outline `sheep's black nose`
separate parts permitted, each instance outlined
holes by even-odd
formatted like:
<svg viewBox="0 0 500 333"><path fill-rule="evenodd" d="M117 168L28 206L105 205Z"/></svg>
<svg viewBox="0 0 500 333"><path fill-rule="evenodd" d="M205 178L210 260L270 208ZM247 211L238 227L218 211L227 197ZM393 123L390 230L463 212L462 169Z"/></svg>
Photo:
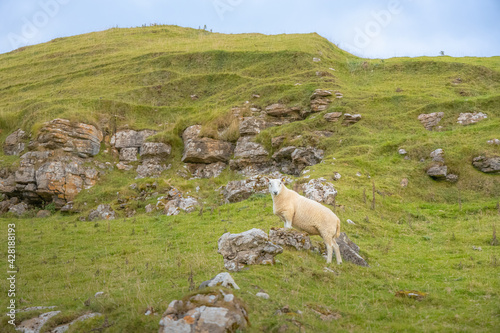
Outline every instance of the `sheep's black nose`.
<svg viewBox="0 0 500 333"><path fill-rule="evenodd" d="M274 191L273 194L276 195L279 193L276 191Z"/></svg>

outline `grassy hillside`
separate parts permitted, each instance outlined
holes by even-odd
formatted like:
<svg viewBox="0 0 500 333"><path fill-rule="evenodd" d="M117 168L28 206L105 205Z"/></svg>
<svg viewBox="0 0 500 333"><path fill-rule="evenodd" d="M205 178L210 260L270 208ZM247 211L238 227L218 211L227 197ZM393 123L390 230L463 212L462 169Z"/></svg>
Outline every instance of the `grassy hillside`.
<svg viewBox="0 0 500 333"><path fill-rule="evenodd" d="M271 196L256 195L238 204L222 205L216 188L242 176L226 170L216 179L186 180L177 175L183 148L180 135L187 125L202 124L204 132L216 137L218 128L230 126L230 108L249 102L261 107L278 102L306 107L315 88L339 90L344 97L333 102L328 109L301 121L263 131L258 138L272 154L271 137L286 135L285 144L316 145L325 150L325 162L309 167L311 178L324 177L331 181L335 171L343 176L335 184L338 191L336 212L342 221L342 228L361 248L361 255L369 260L370 269L344 263L341 267L329 266L339 274L324 272L325 260L316 254L286 250L275 266L254 267L232 275L241 289L237 294L250 306L251 331L276 331L285 324L294 332L301 326L308 332L351 331L460 331L493 332L500 326L500 248L490 245L494 225L500 229L500 176L483 174L470 165L474 155L500 155L500 147L486 144L487 139L500 138L500 57L484 58L424 57L419 58L361 59L339 49L317 34L263 36L259 34L227 35L171 26L155 26L142 28L118 29L55 40L0 55L0 141L19 127L35 135L43 122L59 117L93 124L109 135L121 128L154 129L160 132L152 139L171 143L173 150L168 162L174 166L158 180L158 196L171 184L202 199L205 211L169 217L144 211L145 204L157 202L155 197L129 203L139 214L109 222L80 222L78 216L56 213L47 219L0 217L2 228L15 221L17 230L18 300L23 306L56 305L64 313L53 320L54 324L89 310L103 312L112 324L104 332L156 332L160 316L143 316L149 306L161 314L172 299L179 299L188 292L190 274L196 285L224 270L222 258L217 252L217 239L226 231L237 233L256 227L265 230L282 225L272 213ZM133 182L145 188L153 179L134 180L135 173L116 170L106 173L96 187L80 192L74 203L85 214L100 202L118 206L117 191L121 197L140 196L128 186ZM460 177L458 183L436 182L425 174L430 152L442 147L448 168ZM362 114L362 120L352 127L323 121L323 113L334 111ZM443 132L426 131L417 119L418 114L443 111ZM455 123L460 112L485 112L489 118L470 127ZM395 291L412 288L430 294L423 301L395 298ZM341 315L340 319L325 323L312 309L328 309ZM102 325L102 317L72 327L73 332L85 332ZM274 316L274 312L285 305L304 314L292 316ZM19 158L0 154L1 166L11 167ZM271 295L270 301L254 297L261 288ZM330 130L335 135L323 139L315 131ZM397 153L400 147L408 151L409 161ZM112 162L112 157L101 152L96 158ZM3 317L0 331L12 332ZM93 299L96 291L105 291L106 298ZM400 187L401 178L409 178L408 188ZM374 210L372 186L376 187ZM7 290L7 283L2 279L2 290ZM355 221L355 225L345 223L346 219ZM304 183L303 176L293 180Z"/></svg>

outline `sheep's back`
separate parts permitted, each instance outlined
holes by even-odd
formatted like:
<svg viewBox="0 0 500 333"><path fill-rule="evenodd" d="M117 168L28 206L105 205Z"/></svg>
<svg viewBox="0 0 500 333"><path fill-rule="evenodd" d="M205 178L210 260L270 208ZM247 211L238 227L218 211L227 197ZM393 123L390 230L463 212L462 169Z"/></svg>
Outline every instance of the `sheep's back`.
<svg viewBox="0 0 500 333"><path fill-rule="evenodd" d="M338 217L328 208L317 202L300 195L294 191L295 195L295 212L293 220L293 224L295 227L313 235L318 234L320 229L325 229L325 227L335 234L337 226Z"/></svg>

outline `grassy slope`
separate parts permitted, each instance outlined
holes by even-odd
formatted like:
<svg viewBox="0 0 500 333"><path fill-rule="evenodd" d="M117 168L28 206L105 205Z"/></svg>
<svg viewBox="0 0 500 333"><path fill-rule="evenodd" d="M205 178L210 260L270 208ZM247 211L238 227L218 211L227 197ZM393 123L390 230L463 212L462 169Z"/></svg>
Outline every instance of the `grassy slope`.
<svg viewBox="0 0 500 333"><path fill-rule="evenodd" d="M15 220L18 231L19 296L29 305L58 305L68 317L87 310L84 301L98 291L105 291L108 297L90 301L90 308L107 314L113 323L108 332L156 331L159 318L142 315L149 305L161 313L172 299L181 297L188 291L190 271L197 284L223 271L222 258L216 252L217 240L224 231L240 232L256 226L265 230L281 225L272 213L270 196L256 196L245 202L217 207L220 199L213 190L238 176L226 170L219 179L186 181L175 175L183 147L178 135L186 125L202 122L209 133L221 124L233 105L241 105L247 100L263 107L276 101L307 106L311 92L317 88L340 90L345 98L335 101L329 110L361 113L364 119L352 128L323 122L322 112L303 121L265 131L258 137L269 149L271 136L286 134L288 143L305 144L316 142L326 150L325 162L310 168L311 177L330 176L340 171L338 203L346 207L336 211L343 222L350 217L357 225L343 224L343 228L360 246L372 267L368 269L348 264L332 268L341 274L323 273L324 261L317 255L286 250L275 267L254 267L233 276L242 289L238 293L250 306L253 331L276 329L285 324L296 327L289 316L272 316L275 310L285 305L305 313L294 317L310 331L406 330L411 331L494 331L499 324L499 250L488 245L498 213L495 206L500 196L499 176L483 175L470 166L472 156L499 153L499 148L484 143L500 135L500 58L398 58L383 60L363 60L344 52L317 35L225 35L169 26L119 29L62 39L0 55L0 140L19 126L35 134L41 123L59 116L95 124L109 133L128 124L131 128L153 128L160 131L157 138L173 144L172 168L159 183L161 193L169 183L189 192L199 185L206 212L201 216L195 213L171 217L144 214L144 206L155 199L130 203L138 212L137 217L107 222L78 222L76 217L57 214L47 219L27 219L1 218L2 225ZM85 212L100 202L116 203L117 190L124 196L139 195L127 187L133 181L133 173L112 172L103 177L101 184L79 195L76 202ZM424 172L428 162L418 162L436 148L444 148L448 167L461 178L456 185L431 181ZM426 132L416 119L419 113L445 111L444 132ZM485 111L490 118L473 126L461 127L454 124L459 112ZM308 307L325 306L342 314L341 320L323 323ZM431 294L422 303L393 297L398 289L416 289ZM383 195L376 194L376 210L370 209L372 181ZM332 138L319 139L312 130L334 130ZM272 296L269 302L253 296L261 287ZM411 160L403 160L396 152L401 146L409 152ZM103 323L96 319L85 324L88 330ZM2 165L10 165L16 158L1 156ZM398 186L402 177L410 179L408 189ZM316 71L330 72L335 76L317 77ZM196 94L201 98L192 102L190 94ZM472 246L482 246L482 252L472 250ZM459 76L463 82L457 85L452 82ZM314 64L312 57L320 57L322 61ZM263 96L252 100L254 92ZM96 158L109 160L103 153Z"/></svg>

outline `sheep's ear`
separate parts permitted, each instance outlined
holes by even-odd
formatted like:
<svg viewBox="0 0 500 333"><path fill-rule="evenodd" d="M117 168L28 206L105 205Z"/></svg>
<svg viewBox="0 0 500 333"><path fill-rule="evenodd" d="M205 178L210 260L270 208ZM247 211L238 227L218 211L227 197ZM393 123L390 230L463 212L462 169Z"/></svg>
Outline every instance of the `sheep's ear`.
<svg viewBox="0 0 500 333"><path fill-rule="evenodd" d="M286 177L282 177L281 180L282 183L285 183Z"/></svg>

